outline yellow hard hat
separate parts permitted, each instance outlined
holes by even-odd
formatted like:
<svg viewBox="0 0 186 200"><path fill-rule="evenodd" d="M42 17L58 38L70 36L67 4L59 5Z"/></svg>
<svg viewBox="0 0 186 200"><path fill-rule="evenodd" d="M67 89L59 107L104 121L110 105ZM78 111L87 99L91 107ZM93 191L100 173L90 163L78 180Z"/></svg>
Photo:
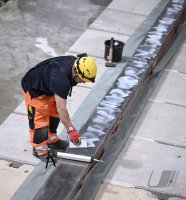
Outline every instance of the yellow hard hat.
<svg viewBox="0 0 186 200"><path fill-rule="evenodd" d="M77 72L77 75L85 82L95 82L95 78L97 73L97 69L96 64L94 60L95 59L93 59L89 57L85 54L81 54L77 56L79 57L79 58L75 60L74 65L75 68Z"/></svg>

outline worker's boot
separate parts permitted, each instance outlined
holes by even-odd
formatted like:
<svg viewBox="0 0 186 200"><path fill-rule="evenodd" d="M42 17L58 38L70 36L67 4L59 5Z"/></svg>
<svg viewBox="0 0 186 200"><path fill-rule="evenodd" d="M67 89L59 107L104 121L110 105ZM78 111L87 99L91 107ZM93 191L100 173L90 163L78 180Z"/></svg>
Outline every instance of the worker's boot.
<svg viewBox="0 0 186 200"><path fill-rule="evenodd" d="M65 151L67 148L69 144L67 141L61 140L60 139L56 142L51 144L48 144L48 147L51 148L58 150L60 150Z"/></svg>

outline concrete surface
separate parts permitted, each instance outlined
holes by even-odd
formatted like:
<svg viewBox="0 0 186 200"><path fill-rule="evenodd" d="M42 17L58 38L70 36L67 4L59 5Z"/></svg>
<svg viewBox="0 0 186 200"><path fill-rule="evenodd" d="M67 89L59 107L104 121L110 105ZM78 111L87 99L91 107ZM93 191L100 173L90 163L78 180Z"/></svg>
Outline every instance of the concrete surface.
<svg viewBox="0 0 186 200"><path fill-rule="evenodd" d="M186 162L185 158L186 154L186 139L185 128L186 113L185 100L186 96L185 89L185 83L186 77L183 66L184 66L184 62L183 58L185 54L185 41L183 41L181 46L174 57L169 63L166 68L162 73L161 77L146 105L131 134L130 138L110 170L103 184L114 185L117 189L121 188L126 189L126 187L133 188L138 188L152 192L153 196L158 197L158 199L186 199L186 177L185 166ZM106 190L100 188L98 195ZM114 197L120 199L119 191ZM135 199L136 192L134 192L133 197ZM106 199L103 194L102 200ZM150 198L147 191L147 196Z"/></svg>
<svg viewBox="0 0 186 200"><path fill-rule="evenodd" d="M112 9L106 9L105 11L101 13L99 17L95 20L93 24L90 25L90 28L95 29L103 30L103 31L122 34L127 35L127 36L132 34L136 29L137 26L142 23L146 16L142 16L138 14L125 12ZM112 24L112 26L109 25ZM110 17L111 16L113 17Z"/></svg>
<svg viewBox="0 0 186 200"><path fill-rule="evenodd" d="M144 1L138 0L129 0L131 1L123 0L124 1L119 0L115 0L110 3L108 7L110 10L110 8L116 10L129 13L134 13L136 14L148 16L156 5L161 1L159 0L150 0L152 1L146 0L142 0Z"/></svg>
<svg viewBox="0 0 186 200"><path fill-rule="evenodd" d="M128 37L128 36L117 33L114 33L97 30L91 29L87 29L76 42L77 43L74 43L69 50L69 51L74 53L75 51L76 53L83 52L87 52L88 54L89 55L94 57L103 58L104 56L104 51L105 47L104 46L104 42L105 40L109 40L112 36L113 37L118 40L125 42L127 41Z"/></svg>
<svg viewBox="0 0 186 200"><path fill-rule="evenodd" d="M165 143L178 146L185 148L186 146L186 137L185 132L186 128L185 124L186 116L186 108L185 104L186 100L186 94L184 88L183 90L183 85L185 85L185 69L184 56L186 52L185 46L185 42L183 40L183 45L178 49L177 54L170 62L161 77L158 84L151 97L135 128L135 132L138 137L148 138L161 143Z"/></svg>
<svg viewBox="0 0 186 200"><path fill-rule="evenodd" d="M120 41L127 42L135 31L151 12L154 7L161 1L155 0L150 1L146 0L141 1L137 0L113 0L111 4L104 10L103 9L112 1L88 1L84 0L78 1L57 1L53 2L40 0L36 1L28 1L16 0L7 2L5 7L0 8L0 18L1 34L0 43L2 47L1 51L0 76L0 90L1 94L0 99L1 118L0 119L3 123L0 128L0 132L3 139L0 143L0 156L10 161L0 160L1 168L0 173L1 199L5 200L9 199L33 168L33 165L37 164L38 160L32 160L31 151L29 144L25 110L22 97L19 83L22 76L28 69L38 62L42 60L55 55L79 53L86 52L95 58L98 65L98 81L108 73L113 72L114 69L106 69L103 57L104 53L104 41L113 36ZM185 42L178 52L178 54L164 72L159 83L149 101L137 124L127 145L121 153L106 178L95 199L99 200L110 199L157 199L157 193L163 193L186 195L184 165L185 167L185 145L183 140L185 131L184 120L186 116L185 111L185 73L184 62ZM145 190L153 190L147 186L149 179L152 171L160 176L161 172L168 169L176 172L175 187L169 188L162 188L154 194ZM68 105L71 117L76 112L88 95L94 86L90 84L74 88L72 99L69 99ZM13 147L17 139L21 141L14 150ZM179 129L178 138L174 133L176 129ZM47 42L48 48L44 50L43 45ZM151 185L156 185L158 180L155 180ZM14 168L9 166L10 162L13 163ZM63 128L61 123L59 133ZM174 196L172 199L179 199ZM15 156L11 156L13 151ZM160 194L160 199L164 198ZM15 168L16 164L20 167ZM51 13L51 7L54 9ZM175 120L179 118L183 118L180 120ZM11 162L15 160L20 162ZM26 162L27 165L21 165ZM9 192L6 189L11 188ZM101 12L101 16L97 17ZM6 146L11 147L6 149ZM24 166L25 170L21 169ZM168 129L165 128L164 123ZM16 108L19 103L21 104ZM4 122L7 115L8 117Z"/></svg>
<svg viewBox="0 0 186 200"><path fill-rule="evenodd" d="M29 157L29 155L32 151L32 148L29 141L28 126L27 120L27 116L19 115L13 113L8 116L8 118L1 124L0 128L1 136L2 136L0 148L1 156L1 158L12 160L29 164L36 164L38 163L38 159L37 159L32 156Z"/></svg>
<svg viewBox="0 0 186 200"><path fill-rule="evenodd" d="M93 0L81 0L77 1L71 0L58 0L54 3L49 0L39 0L35 1L31 0L27 1L21 0L9 0L4 6L0 7L0 47L1 45L0 54L0 93L5 95L0 95L0 113L1 111L0 120L1 124L6 118L17 106L23 99L20 86L20 80L27 70L39 62L52 56L63 55L103 10L112 0L105 0L101 1ZM7 98L9 102L7 105Z"/></svg>
<svg viewBox="0 0 186 200"><path fill-rule="evenodd" d="M169 69L174 71L175 69L178 72L182 73L186 73L185 62L186 45L186 43L185 41L179 50L178 51L177 59L178 57L177 61L176 58L173 58L171 62L170 63L169 67L166 69L169 70Z"/></svg>
<svg viewBox="0 0 186 200"><path fill-rule="evenodd" d="M137 137L142 138L151 139L157 142L162 142L182 147L186 147L186 141L185 134L186 126L184 122L185 122L186 118L186 108L182 106L179 106L165 102L157 101L157 99L154 103L154 101L149 101L146 106L145 109L137 123L135 127L135 132Z"/></svg>
<svg viewBox="0 0 186 200"><path fill-rule="evenodd" d="M103 183L97 195L94 199L95 200L120 200L124 199L131 200L139 200L158 199L156 196L149 192L144 191L144 190L132 188L122 187L124 186L118 186L106 183ZM102 192L103 191L105 192Z"/></svg>
<svg viewBox="0 0 186 200"><path fill-rule="evenodd" d="M0 160L0 184L1 188L0 193L0 199L3 200L10 199L10 198L14 193L16 188L20 186L18 185L21 185L23 179L24 179L32 172L33 168L33 166L29 165L20 165L18 164L16 165L11 162L3 160Z"/></svg>
<svg viewBox="0 0 186 200"><path fill-rule="evenodd" d="M172 71L166 71L163 75L154 92L152 95L152 99L154 98L158 101L166 102L172 104L177 104L184 107L186 106L186 90L183 90L182 86L185 85L186 85L186 77L185 73L181 73Z"/></svg>
<svg viewBox="0 0 186 200"><path fill-rule="evenodd" d="M35 158L32 154L32 147L30 144L30 142L28 130L28 125L27 121L28 119L26 115L22 115L13 113L11 113L5 121L1 124L0 129L1 137L2 137L0 141L0 158L6 159L7 160L14 161L27 164L35 165L39 163L39 159ZM65 127L60 123L57 130L59 132ZM62 139L67 140L67 136L64 132Z"/></svg>
<svg viewBox="0 0 186 200"><path fill-rule="evenodd" d="M159 191L163 193L169 193L173 195L176 194L183 194L186 190L185 179L186 181L185 165L185 161L186 153L185 149L177 147L161 144L154 142L138 138L132 139L127 142L126 148L123 149L121 153L118 157L107 176L105 182L120 186L130 185L132 187L147 189L151 189ZM163 170L175 170L180 173L174 183L173 181L174 186L158 188L151 187L149 186L154 186L158 185L158 181L160 180ZM151 179L150 177L152 172L153 172Z"/></svg>

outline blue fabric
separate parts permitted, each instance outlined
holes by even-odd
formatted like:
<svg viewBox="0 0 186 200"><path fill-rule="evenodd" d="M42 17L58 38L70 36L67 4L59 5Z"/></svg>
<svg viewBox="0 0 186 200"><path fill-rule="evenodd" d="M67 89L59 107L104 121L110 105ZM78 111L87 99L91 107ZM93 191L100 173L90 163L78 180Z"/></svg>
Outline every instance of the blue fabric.
<svg viewBox="0 0 186 200"><path fill-rule="evenodd" d="M49 59L48 59L38 64L27 72L25 76L23 78L21 82L24 91L29 91L32 97L33 98L44 94L47 95L52 95L56 94L62 98L67 99L68 94L71 90L72 86L76 85L72 78L72 67L76 58L77 57L71 56L59 56L61 57L57 57Z"/></svg>

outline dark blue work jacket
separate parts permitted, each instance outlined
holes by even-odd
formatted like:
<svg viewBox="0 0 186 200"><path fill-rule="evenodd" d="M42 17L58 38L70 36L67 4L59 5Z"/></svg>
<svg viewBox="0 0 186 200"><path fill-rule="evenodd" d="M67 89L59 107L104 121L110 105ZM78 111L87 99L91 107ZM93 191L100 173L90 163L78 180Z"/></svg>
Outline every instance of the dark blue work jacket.
<svg viewBox="0 0 186 200"><path fill-rule="evenodd" d="M37 97L41 95L46 95L51 96L55 94L59 96L64 99L66 99L70 92L71 94L72 87L76 85L76 84L72 78L72 69L74 62L77 58L73 56L59 56L61 57L56 57L48 59L38 64L34 67L30 69L22 79L21 82L22 87L25 92L28 90L32 98Z"/></svg>

